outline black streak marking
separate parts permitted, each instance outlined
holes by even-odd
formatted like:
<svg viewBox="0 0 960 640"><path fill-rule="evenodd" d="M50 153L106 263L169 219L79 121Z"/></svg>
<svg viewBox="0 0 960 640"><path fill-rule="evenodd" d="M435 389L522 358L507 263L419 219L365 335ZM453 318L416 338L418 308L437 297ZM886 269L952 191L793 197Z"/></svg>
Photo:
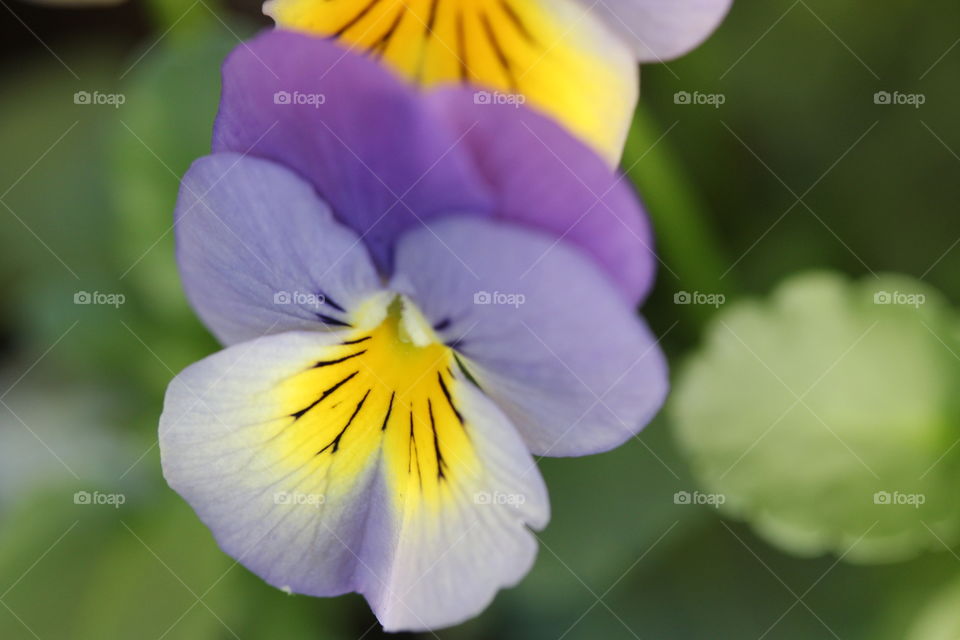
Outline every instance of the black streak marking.
<svg viewBox="0 0 960 640"><path fill-rule="evenodd" d="M459 65L460 79L462 83L468 83L470 80L470 75L467 63L467 58L465 38L464 16L462 12L458 11L456 20L457 54Z"/></svg>
<svg viewBox="0 0 960 640"><path fill-rule="evenodd" d="M508 0L500 0L499 4L508 18L514 25L517 30L528 43L535 46L536 45L536 41L513 7L509 4Z"/></svg>
<svg viewBox="0 0 960 640"><path fill-rule="evenodd" d="M462 426L464 422L462 416L455 405L441 372L438 371L438 380L444 396L446 399L450 407L456 416Z"/></svg>
<svg viewBox="0 0 960 640"><path fill-rule="evenodd" d="M327 305L342 313L346 313L346 310L323 291L318 290L317 295L323 300L323 304Z"/></svg>
<svg viewBox="0 0 960 640"><path fill-rule="evenodd" d="M434 331L442 331L448 328L452 323L451 318L446 318L433 326Z"/></svg>
<svg viewBox="0 0 960 640"><path fill-rule="evenodd" d="M314 368L319 368L332 365L338 364L359 356L367 352L365 349L360 351L338 359L325 361L319 361L314 364Z"/></svg>
<svg viewBox="0 0 960 640"><path fill-rule="evenodd" d="M377 58L381 58L386 52L392 38L406 13L406 8L402 8L398 15L388 29L370 48L370 52Z"/></svg>
<svg viewBox="0 0 960 640"><path fill-rule="evenodd" d="M390 399L388 409L381 428L381 431L385 431L392 413L392 409L395 397L395 391L392 391Z"/></svg>
<svg viewBox="0 0 960 640"><path fill-rule="evenodd" d="M429 14L427 23L426 24L426 35L432 35L436 21L437 16L437 12L439 0L432 0Z"/></svg>
<svg viewBox="0 0 960 640"><path fill-rule="evenodd" d="M351 325L345 322L329 316L325 314L315 312L316 317L325 325L345 327L351 327Z"/></svg>
<svg viewBox="0 0 960 640"><path fill-rule="evenodd" d="M483 389L461 360L458 354L454 353L454 359L460 370L469 381L477 388L482 391Z"/></svg>
<svg viewBox="0 0 960 640"><path fill-rule="evenodd" d="M481 17L481 23L499 64L502 68L507 79L511 92L517 92L517 82L509 59L500 44L486 14L482 12Z"/></svg>
<svg viewBox="0 0 960 640"><path fill-rule="evenodd" d="M445 475L444 470L446 463L442 455L439 443L438 436L433 413L431 400L428 397L428 413L433 434L433 440L438 469L438 480L445 480Z"/></svg>
<svg viewBox="0 0 960 640"><path fill-rule="evenodd" d="M331 38L335 39L340 37L348 30L356 24L374 8L381 0L372 0L366 6L351 19L333 34Z"/></svg>
<svg viewBox="0 0 960 640"><path fill-rule="evenodd" d="M427 49L430 39L433 35L433 30L435 25L439 0L432 0L428 17L422 39L418 56L417 69L415 76L417 82L421 83L423 79L423 75L426 61Z"/></svg>
<svg viewBox="0 0 960 640"><path fill-rule="evenodd" d="M423 482L419 461L419 457L417 451L416 441L414 431L413 407L411 402L409 417L410 430L409 435L411 445L410 450L410 455L408 459L408 473L412 472L412 462L414 458L416 458L417 470L419 484L422 490Z"/></svg>
<svg viewBox="0 0 960 640"><path fill-rule="evenodd" d="M371 339L373 336L367 336L365 337L349 341L345 341L340 344L344 345L353 345L358 344Z"/></svg>
<svg viewBox="0 0 960 640"><path fill-rule="evenodd" d="M323 392L319 398L305 408L290 415L296 420L297 420L328 397L347 382L357 375L360 371L356 371L351 374L330 388Z"/></svg>
<svg viewBox="0 0 960 640"><path fill-rule="evenodd" d="M346 431L360 411L370 393L369 388L357 405L346 424L341 430L331 443L326 446L317 453L318 456L323 453L328 448L332 447L331 454L336 453L338 450L340 441Z"/></svg>

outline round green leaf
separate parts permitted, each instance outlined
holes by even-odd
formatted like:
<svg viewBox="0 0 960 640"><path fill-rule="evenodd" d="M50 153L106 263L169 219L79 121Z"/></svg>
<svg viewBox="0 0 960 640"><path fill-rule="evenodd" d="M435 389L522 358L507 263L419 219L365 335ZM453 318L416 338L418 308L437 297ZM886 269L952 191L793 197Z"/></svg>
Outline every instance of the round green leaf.
<svg viewBox="0 0 960 640"><path fill-rule="evenodd" d="M955 503L956 480L960 479L960 409L960 357L954 334L954 316L935 290L911 278L889 275L852 283L837 275L816 274L797 277L784 283L767 302L742 302L720 313L709 328L704 345L681 372L670 407L677 434L708 494L720 495L724 512L750 522L761 536L787 550L807 556L831 551L853 561L874 562L910 557L923 549L942 549L960 539L960 512Z"/></svg>

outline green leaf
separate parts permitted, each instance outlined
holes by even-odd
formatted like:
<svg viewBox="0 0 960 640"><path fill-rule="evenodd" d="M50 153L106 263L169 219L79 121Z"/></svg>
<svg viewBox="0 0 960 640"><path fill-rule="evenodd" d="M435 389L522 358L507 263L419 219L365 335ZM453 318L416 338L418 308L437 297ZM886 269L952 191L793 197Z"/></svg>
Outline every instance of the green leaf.
<svg viewBox="0 0 960 640"><path fill-rule="evenodd" d="M655 230L658 252L662 257L661 278L669 287L726 296L736 292L735 277L725 277L732 260L727 258L708 208L673 152L667 135L674 127L659 124L642 104L637 110L625 146L622 168L641 194ZM678 308L699 324L713 314L714 306L694 304Z"/></svg>
<svg viewBox="0 0 960 640"><path fill-rule="evenodd" d="M939 550L960 540L960 510L956 509L955 488L960 475L960 416L957 389L960 384L960 350L954 337L956 318L935 290L911 278L889 275L854 283L832 274L799 276L784 283L767 302L742 302L723 311L709 327L703 348L695 354L679 376L670 408L677 434L707 492L724 496L724 512L749 521L763 537L787 550L807 556L831 551L853 561L874 562L910 557L925 549Z"/></svg>

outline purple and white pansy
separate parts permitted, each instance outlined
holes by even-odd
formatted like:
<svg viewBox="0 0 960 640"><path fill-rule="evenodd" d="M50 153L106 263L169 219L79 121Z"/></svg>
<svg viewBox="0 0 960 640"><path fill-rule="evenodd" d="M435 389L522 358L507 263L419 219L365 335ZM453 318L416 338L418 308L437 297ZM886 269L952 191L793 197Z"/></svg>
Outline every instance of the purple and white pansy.
<svg viewBox="0 0 960 640"><path fill-rule="evenodd" d="M534 533L549 520L549 502L534 456L581 456L612 449L634 436L658 412L667 391L667 367L654 337L634 309L650 288L655 264L647 221L633 193L597 156L551 121L528 110L475 104L465 88L420 93L374 62L304 35L271 31L238 48L225 64L223 96L211 155L198 160L183 179L176 215L177 256L188 298L225 349L187 368L170 383L160 424L161 461L167 482L189 502L225 551L275 587L315 596L363 593L386 630L423 630L455 624L483 611L499 589L518 583L531 567L538 547Z"/></svg>

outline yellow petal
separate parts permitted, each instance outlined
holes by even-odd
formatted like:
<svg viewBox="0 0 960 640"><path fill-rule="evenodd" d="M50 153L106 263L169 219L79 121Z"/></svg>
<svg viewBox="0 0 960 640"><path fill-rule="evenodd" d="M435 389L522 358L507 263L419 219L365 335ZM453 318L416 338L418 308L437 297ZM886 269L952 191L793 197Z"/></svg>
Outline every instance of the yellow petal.
<svg viewBox="0 0 960 640"><path fill-rule="evenodd" d="M528 104L556 118L614 164L618 161L638 94L638 68L629 48L583 6L573 0L268 0L263 9L281 27L335 38L349 47L382 60L415 82L428 86L464 82L495 92L477 95L478 102L511 101L513 94L521 94Z"/></svg>

